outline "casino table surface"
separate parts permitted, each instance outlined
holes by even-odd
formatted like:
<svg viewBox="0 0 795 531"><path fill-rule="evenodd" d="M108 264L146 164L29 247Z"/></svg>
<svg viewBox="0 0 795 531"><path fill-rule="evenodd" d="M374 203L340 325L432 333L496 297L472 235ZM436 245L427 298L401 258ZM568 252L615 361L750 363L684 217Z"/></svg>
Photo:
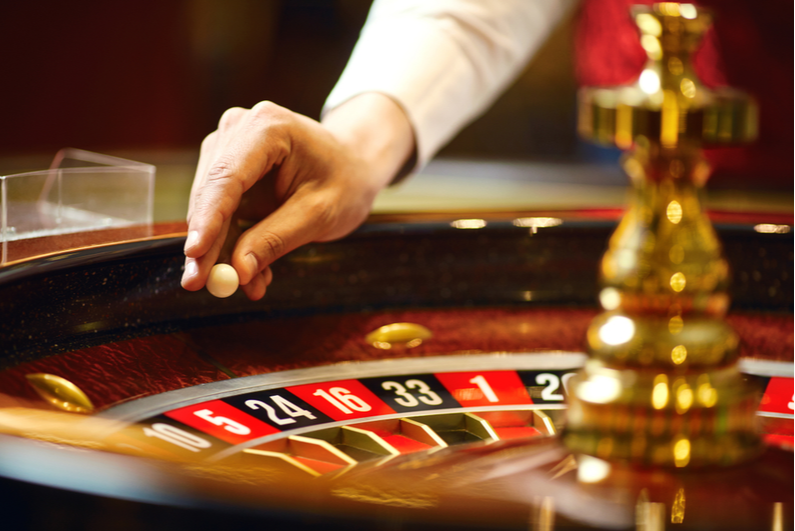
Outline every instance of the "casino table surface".
<svg viewBox="0 0 795 531"><path fill-rule="evenodd" d="M0 420L7 435L0 435L0 504L19 527L57 529L126 525L129 529L198 528L250 525L291 528L498 528L537 528L544 515L527 514L527 506L490 493L444 494L456 481L441 482L428 492L396 489L406 469L433 460L474 459L486 447L509 453L524 439L547 445L565 422L566 380L584 361L584 337L590 320L598 313L598 262L621 210L595 199L596 208L518 208L397 210L382 206L363 227L341 241L303 246L274 264L274 282L263 301L249 302L241 292L220 301L204 291L190 294L179 287L185 226L178 222L17 242L12 260L0 268L0 309L4 318L0 340ZM711 213L733 271L732 307L728 320L740 337L741 369L761 392L760 424L769 444L792 451L793 233L760 229L759 224L791 228L792 213L736 209ZM66 390L30 376L54 375L79 388L87 402ZM358 481L369 473L380 479L364 490ZM559 525L579 525L575 514L561 515ZM501 464L492 459L489 474Z"/></svg>

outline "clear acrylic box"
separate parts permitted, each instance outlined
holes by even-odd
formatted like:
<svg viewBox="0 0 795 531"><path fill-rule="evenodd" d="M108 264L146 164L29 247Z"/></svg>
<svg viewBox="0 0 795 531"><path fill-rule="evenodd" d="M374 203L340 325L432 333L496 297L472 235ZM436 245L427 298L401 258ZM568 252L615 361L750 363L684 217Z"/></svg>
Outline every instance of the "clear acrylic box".
<svg viewBox="0 0 795 531"><path fill-rule="evenodd" d="M67 148L58 152L48 170L0 176L0 239L3 249L0 265L6 261L6 243L20 240L144 224L151 225L153 219L155 166L72 148Z"/></svg>

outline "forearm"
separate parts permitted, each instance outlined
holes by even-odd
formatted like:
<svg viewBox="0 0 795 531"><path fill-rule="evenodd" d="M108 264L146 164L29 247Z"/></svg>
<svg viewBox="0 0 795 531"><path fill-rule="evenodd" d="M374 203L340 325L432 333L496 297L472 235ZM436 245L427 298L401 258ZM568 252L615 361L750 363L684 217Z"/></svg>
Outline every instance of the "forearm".
<svg viewBox="0 0 795 531"><path fill-rule="evenodd" d="M326 101L325 109L334 109L358 94L381 93L393 98L405 112L413 127L418 165L422 166L464 126L482 112L515 77L555 24L571 6L573 0L417 0L376 0L345 70Z"/></svg>
<svg viewBox="0 0 795 531"><path fill-rule="evenodd" d="M405 112L394 100L380 93L371 92L357 95L328 112L321 121L324 127L366 167L373 186L380 190L390 184L409 160L414 157L415 147L415 139L413 129Z"/></svg>

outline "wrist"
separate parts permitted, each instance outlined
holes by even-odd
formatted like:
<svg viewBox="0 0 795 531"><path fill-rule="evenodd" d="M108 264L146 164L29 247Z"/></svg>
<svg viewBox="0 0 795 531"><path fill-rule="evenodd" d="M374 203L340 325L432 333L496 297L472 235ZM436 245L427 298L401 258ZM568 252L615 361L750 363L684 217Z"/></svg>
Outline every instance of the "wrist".
<svg viewBox="0 0 795 531"><path fill-rule="evenodd" d="M372 92L358 95L328 112L321 121L324 127L364 166L371 183L381 189L387 186L400 174L408 173L407 165L414 159L415 141L413 129L407 115L397 103L386 95Z"/></svg>

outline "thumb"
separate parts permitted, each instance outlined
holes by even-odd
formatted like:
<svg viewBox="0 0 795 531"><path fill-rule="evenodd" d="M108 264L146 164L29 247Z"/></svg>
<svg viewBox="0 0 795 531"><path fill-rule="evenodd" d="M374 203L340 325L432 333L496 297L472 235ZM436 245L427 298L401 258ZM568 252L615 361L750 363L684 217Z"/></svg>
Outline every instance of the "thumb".
<svg viewBox="0 0 795 531"><path fill-rule="evenodd" d="M238 273L241 285L245 285L277 259L300 246L318 239L328 231L331 205L318 199L314 196L299 198L292 196L288 201L264 219L242 234L238 240L232 255L232 264Z"/></svg>

